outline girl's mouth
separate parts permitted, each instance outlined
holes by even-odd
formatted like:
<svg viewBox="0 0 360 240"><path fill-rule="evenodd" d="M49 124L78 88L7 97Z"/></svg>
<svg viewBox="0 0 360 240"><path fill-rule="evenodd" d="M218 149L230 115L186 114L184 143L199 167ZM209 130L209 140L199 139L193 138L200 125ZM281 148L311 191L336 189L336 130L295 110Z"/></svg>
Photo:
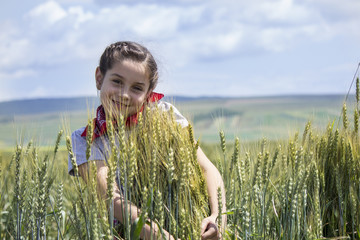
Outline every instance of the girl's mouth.
<svg viewBox="0 0 360 240"><path fill-rule="evenodd" d="M112 101L115 106L120 109L128 109L129 107L129 105L122 103L118 101L113 101L115 100Z"/></svg>

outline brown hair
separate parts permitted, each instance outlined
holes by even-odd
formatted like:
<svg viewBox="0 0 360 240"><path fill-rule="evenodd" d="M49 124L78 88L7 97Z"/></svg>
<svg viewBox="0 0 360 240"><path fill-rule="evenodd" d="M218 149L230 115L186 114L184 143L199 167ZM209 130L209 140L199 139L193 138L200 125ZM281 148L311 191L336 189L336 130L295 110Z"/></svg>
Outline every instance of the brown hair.
<svg viewBox="0 0 360 240"><path fill-rule="evenodd" d="M157 64L154 58L150 52L147 48L137 43L129 41L119 41L108 46L103 53L100 59L99 67L102 74L105 75L107 70L111 69L115 62L120 62L124 60L131 60L136 62L145 64L146 71L149 75L149 80L150 82L149 87L149 91L155 88L157 84L158 80L158 71Z"/></svg>

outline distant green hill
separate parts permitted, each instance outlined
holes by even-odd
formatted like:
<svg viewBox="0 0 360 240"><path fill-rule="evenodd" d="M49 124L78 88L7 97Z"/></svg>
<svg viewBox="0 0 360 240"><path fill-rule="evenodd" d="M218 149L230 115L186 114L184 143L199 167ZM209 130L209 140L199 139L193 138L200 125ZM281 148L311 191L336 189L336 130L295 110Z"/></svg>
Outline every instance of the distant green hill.
<svg viewBox="0 0 360 240"><path fill-rule="evenodd" d="M284 96L264 97L236 98L196 100L189 102L179 103L178 106L184 114L193 120L195 128L204 141L218 141L218 130L223 129L229 138L237 136L244 141L250 141L257 140L263 137L271 139L280 139L287 138L297 131L302 131L307 121L311 120L314 127L321 128L325 128L330 121L337 120L342 108L344 96L340 95L312 95L308 96ZM352 111L351 105L348 111ZM350 95L350 99L354 99Z"/></svg>
<svg viewBox="0 0 360 240"><path fill-rule="evenodd" d="M231 140L237 135L242 141L251 141L266 137L270 139L279 139L286 138L296 131L302 131L307 121L311 120L316 127L325 128L330 121L338 120L344 99L344 95L305 95L303 96L285 96L263 97L233 98L211 97L200 97L196 98L175 96L165 98L171 102L193 123L196 135L204 142L218 142L218 131L222 128ZM77 98L36 99L0 102L0 147L9 147L20 141L26 142L29 138L33 138L41 145L52 145L60 128L66 127L68 133L86 124L89 114L94 112L99 100L95 97L80 97ZM351 105L347 108L352 111ZM354 99L350 95L349 99Z"/></svg>
<svg viewBox="0 0 360 240"><path fill-rule="evenodd" d="M89 106L93 106L98 104L98 99L95 97L79 97L75 98L49 98L37 99L19 100L4 102L0 102L0 116L22 115L29 114L38 114L54 112L78 111L82 111Z"/></svg>
<svg viewBox="0 0 360 240"><path fill-rule="evenodd" d="M8 101L4 102L0 102L0 116L24 115L29 114L38 114L54 112L81 111L83 111L98 105L99 101L98 97L76 97L72 98L47 98L31 99ZM177 102L183 102L203 100L211 99L212 100L225 99L220 97L196 97L174 96L165 96L163 100L170 102L176 101Z"/></svg>

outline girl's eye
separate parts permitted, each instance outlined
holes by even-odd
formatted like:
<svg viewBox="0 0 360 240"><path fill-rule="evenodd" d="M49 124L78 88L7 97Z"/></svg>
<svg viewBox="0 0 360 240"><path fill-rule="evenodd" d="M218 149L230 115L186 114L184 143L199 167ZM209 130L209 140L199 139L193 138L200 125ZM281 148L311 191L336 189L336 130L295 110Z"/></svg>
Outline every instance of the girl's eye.
<svg viewBox="0 0 360 240"><path fill-rule="evenodd" d="M136 91L143 91L143 88L140 86L135 86L132 88Z"/></svg>
<svg viewBox="0 0 360 240"><path fill-rule="evenodd" d="M115 79L111 81L116 84L121 84L123 82L120 80Z"/></svg>

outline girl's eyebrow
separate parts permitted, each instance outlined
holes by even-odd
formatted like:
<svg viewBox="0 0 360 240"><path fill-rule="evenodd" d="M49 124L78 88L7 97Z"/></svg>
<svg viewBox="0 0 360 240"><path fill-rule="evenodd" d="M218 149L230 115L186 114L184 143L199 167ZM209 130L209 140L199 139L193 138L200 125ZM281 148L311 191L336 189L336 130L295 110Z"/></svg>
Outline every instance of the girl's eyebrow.
<svg viewBox="0 0 360 240"><path fill-rule="evenodd" d="M110 74L113 76L116 76L123 79L124 77L119 74L115 73Z"/></svg>
<svg viewBox="0 0 360 240"><path fill-rule="evenodd" d="M136 84L141 85L145 85L145 83L141 82L136 82Z"/></svg>

